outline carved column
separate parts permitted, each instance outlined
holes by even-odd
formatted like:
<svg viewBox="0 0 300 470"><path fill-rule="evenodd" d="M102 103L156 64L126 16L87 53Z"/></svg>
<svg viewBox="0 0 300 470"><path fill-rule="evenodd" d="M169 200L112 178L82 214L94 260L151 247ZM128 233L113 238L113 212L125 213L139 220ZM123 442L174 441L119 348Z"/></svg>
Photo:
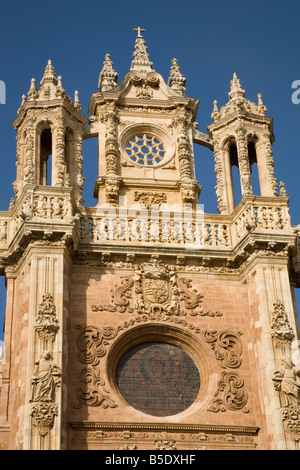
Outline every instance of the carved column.
<svg viewBox="0 0 300 470"><path fill-rule="evenodd" d="M75 189L75 195L76 201L79 205L83 202L82 198L82 194L84 187L84 178L82 172L83 165L82 146L82 137L83 133L81 130L76 132L76 158L77 174L76 183L77 181L77 186Z"/></svg>
<svg viewBox="0 0 300 470"><path fill-rule="evenodd" d="M117 161L119 152L118 148L117 129L118 117L115 112L108 112L104 115L104 119L106 123L105 149L106 161L106 175L112 175L116 176L118 174L117 169Z"/></svg>
<svg viewBox="0 0 300 470"><path fill-rule="evenodd" d="M220 140L218 139L214 141L214 162L215 166L214 169L216 177L216 184L215 188L217 197L218 207L218 211L222 214L226 213L228 209L226 206L224 190L225 190L224 183L224 171L222 161L222 156L220 146Z"/></svg>
<svg viewBox="0 0 300 470"><path fill-rule="evenodd" d="M25 152L24 175L24 179L25 183L35 184L35 127L34 129L35 117L30 115L29 115L27 119L26 136L26 148Z"/></svg>
<svg viewBox="0 0 300 470"><path fill-rule="evenodd" d="M244 125L240 121L236 129L237 137L238 160L240 175L241 184L242 196L252 195L252 188L250 167L247 142L246 135L246 131Z"/></svg>
<svg viewBox="0 0 300 470"><path fill-rule="evenodd" d="M119 152L117 130L117 125L119 120L117 114L112 111L108 111L104 116L104 120L106 123L105 148L106 168L105 187L106 201L114 205L118 203L119 187L120 183L118 175L118 164Z"/></svg>
<svg viewBox="0 0 300 470"><path fill-rule="evenodd" d="M191 169L190 156L191 158L190 151L191 153L190 145L187 128L187 121L186 117L177 117L175 121L178 130L177 145L179 164L180 175L181 179L192 179Z"/></svg>
<svg viewBox="0 0 300 470"><path fill-rule="evenodd" d="M65 182L66 167L65 156L65 128L64 121L62 115L56 119L56 124L54 130L53 141L55 145L55 152L53 160L52 177L52 185L57 186L64 186Z"/></svg>
<svg viewBox="0 0 300 470"><path fill-rule="evenodd" d="M261 189L261 195L271 197L278 196L278 185L277 180L274 173L274 162L272 148L272 136L269 129L266 127L263 133L263 138L256 144L257 156L257 161L259 177Z"/></svg>

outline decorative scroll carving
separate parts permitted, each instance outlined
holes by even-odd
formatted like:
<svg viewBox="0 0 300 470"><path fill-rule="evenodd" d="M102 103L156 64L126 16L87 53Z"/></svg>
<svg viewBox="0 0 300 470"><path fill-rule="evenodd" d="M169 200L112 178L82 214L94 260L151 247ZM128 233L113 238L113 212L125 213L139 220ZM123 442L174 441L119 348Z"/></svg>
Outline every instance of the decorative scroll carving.
<svg viewBox="0 0 300 470"><path fill-rule="evenodd" d="M107 349L108 341L114 338L119 332L119 328L112 327L110 326L102 328L103 329L93 326L89 326L83 329L79 326L78 328L82 330L78 337L77 344L79 353L78 354L78 358L80 362L94 366L98 365L101 357L105 356Z"/></svg>
<svg viewBox="0 0 300 470"><path fill-rule="evenodd" d="M92 311L108 311L113 312L117 311L118 312L123 313L127 311L129 313L133 313L134 309L130 305L130 299L132 299L132 290L133 282L132 278L127 277L123 277L121 280L121 286L115 287L115 289L111 291L112 305L92 305Z"/></svg>
<svg viewBox="0 0 300 470"><path fill-rule="evenodd" d="M79 403L79 408L83 405L94 407L100 406L103 408L113 408L117 406L115 402L109 398L109 390L105 386L105 382L100 375L100 371L98 371L93 368L88 368L83 370L80 376L80 381L85 385L77 391L77 396Z"/></svg>
<svg viewBox="0 0 300 470"><path fill-rule="evenodd" d="M211 331L205 330L203 333L203 338L206 342L211 344L211 349L215 352L215 356L218 361L220 361L222 368L230 367L231 368L237 368L241 365L242 361L242 343L239 337L241 336L241 332L234 333L234 332L225 330L220 332L215 331Z"/></svg>
<svg viewBox="0 0 300 470"><path fill-rule="evenodd" d="M130 80L132 84L136 87L136 97L142 99L151 99L153 96L153 88L157 87L159 83L159 76L153 71L147 72L142 70L138 71L130 71Z"/></svg>
<svg viewBox="0 0 300 470"><path fill-rule="evenodd" d="M218 386L215 394L216 398L221 392L222 394L222 398L217 398L213 401L212 405L208 408L208 411L215 412L219 411L224 412L228 409L228 410L235 411L241 410L245 413L250 412L246 406L248 399L248 395L244 388L244 381L237 373L224 371L221 376L221 380L218 382Z"/></svg>
<svg viewBox="0 0 300 470"><path fill-rule="evenodd" d="M56 317L56 309L54 301L53 295L49 293L45 293L42 298L43 299L38 308L38 312L35 321L34 327L37 332L40 339L43 345L43 349L46 349L49 341L54 342L59 326L58 321Z"/></svg>
<svg viewBox="0 0 300 470"><path fill-rule="evenodd" d="M188 310L183 312L183 315L190 314L188 315L195 316L197 315L202 316L222 316L222 313L218 312L213 312L209 310L203 310L202 305L203 295L196 290L192 288L191 279L186 279L182 278L178 280L178 286L180 294L180 300L184 302L184 308Z"/></svg>

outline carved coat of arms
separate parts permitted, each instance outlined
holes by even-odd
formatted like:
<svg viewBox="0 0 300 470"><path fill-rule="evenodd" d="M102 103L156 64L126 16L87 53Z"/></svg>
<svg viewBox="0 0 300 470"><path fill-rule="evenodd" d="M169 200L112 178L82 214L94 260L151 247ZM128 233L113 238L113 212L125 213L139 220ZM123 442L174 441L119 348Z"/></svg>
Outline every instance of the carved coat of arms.
<svg viewBox="0 0 300 470"><path fill-rule="evenodd" d="M167 266L161 267L156 259L153 264L153 265L142 267L136 272L137 277L135 290L136 296L136 308L138 313L143 314L159 316L164 315L179 315L179 311L178 292L175 274L175 272L169 270Z"/></svg>

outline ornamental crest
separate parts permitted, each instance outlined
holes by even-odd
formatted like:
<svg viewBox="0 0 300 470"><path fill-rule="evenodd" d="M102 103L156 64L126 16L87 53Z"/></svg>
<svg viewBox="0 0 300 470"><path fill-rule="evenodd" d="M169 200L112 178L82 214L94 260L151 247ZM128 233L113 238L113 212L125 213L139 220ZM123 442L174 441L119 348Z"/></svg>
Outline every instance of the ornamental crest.
<svg viewBox="0 0 300 470"><path fill-rule="evenodd" d="M136 307L139 314L151 314L156 316L167 315L179 315L178 291L177 286L175 272L168 269L168 267L160 267L158 260L154 260L153 265L142 267L136 272L137 276L135 292L136 294Z"/></svg>

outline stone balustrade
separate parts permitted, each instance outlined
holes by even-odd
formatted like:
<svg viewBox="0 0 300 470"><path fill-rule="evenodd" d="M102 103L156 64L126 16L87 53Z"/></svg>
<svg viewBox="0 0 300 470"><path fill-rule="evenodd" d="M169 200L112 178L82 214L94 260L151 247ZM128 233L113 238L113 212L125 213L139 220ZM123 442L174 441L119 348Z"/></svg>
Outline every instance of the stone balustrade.
<svg viewBox="0 0 300 470"><path fill-rule="evenodd" d="M231 215L204 214L201 210L195 214L188 210L181 213L160 211L155 207L155 217L151 211L144 208L133 215L131 210L119 209L112 206L107 209L82 207L80 211L81 215L77 223L81 244L108 244L115 241L122 245L130 243L146 243L150 245L154 243L158 246L179 246L186 245L189 249L234 247L249 231L282 231L292 227L286 198L280 198L246 197L239 205ZM34 187L27 189L8 212L0 211L0 248L5 249L23 224L32 220L43 223L70 223L74 221L74 210L71 197L71 188Z"/></svg>

